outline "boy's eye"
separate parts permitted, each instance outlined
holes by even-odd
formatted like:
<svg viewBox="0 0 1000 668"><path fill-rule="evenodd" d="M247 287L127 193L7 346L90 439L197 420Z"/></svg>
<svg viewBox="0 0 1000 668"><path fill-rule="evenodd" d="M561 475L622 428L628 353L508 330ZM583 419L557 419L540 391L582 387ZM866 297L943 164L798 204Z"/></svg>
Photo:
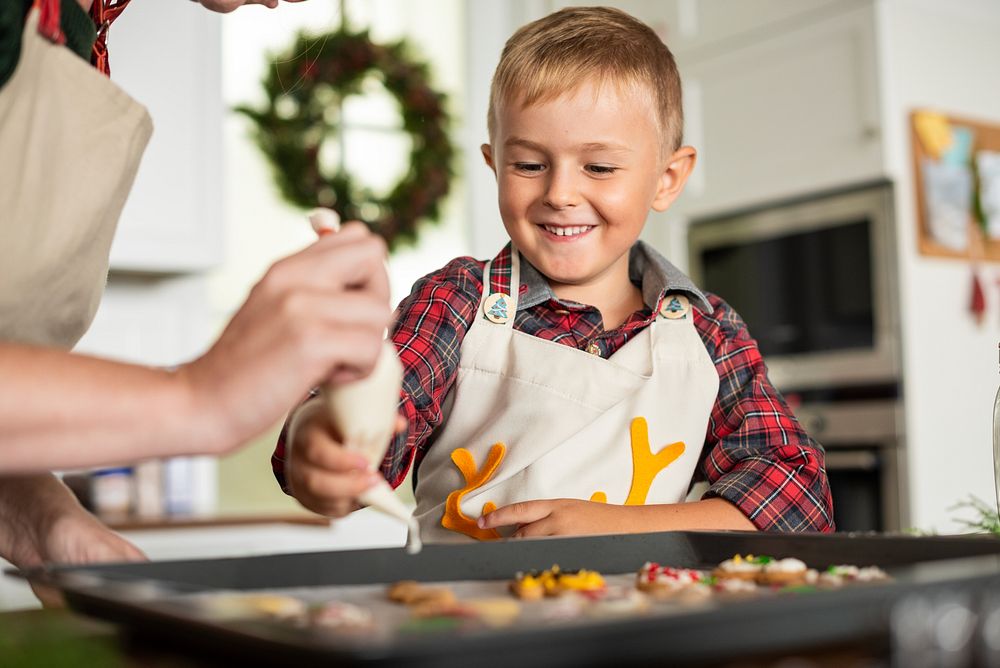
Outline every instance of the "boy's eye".
<svg viewBox="0 0 1000 668"><path fill-rule="evenodd" d="M543 165L538 163L516 162L514 164L514 168L519 171L533 173L542 171Z"/></svg>
<svg viewBox="0 0 1000 668"><path fill-rule="evenodd" d="M614 174L618 168L610 166L604 165L598 165L592 164L586 166L586 170L596 175L607 175Z"/></svg>

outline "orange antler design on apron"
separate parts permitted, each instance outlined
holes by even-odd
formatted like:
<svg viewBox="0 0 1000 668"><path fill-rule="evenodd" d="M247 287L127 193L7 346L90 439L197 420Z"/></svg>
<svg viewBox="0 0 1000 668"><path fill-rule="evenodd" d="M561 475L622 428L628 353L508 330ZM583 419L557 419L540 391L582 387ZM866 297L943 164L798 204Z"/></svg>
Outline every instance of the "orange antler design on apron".
<svg viewBox="0 0 1000 668"><path fill-rule="evenodd" d="M633 469L631 485L624 505L644 505L653 481L658 474L681 456L685 449L684 442L676 442L666 446L654 454L650 448L647 421L642 417L635 417L630 424L630 434ZM591 496L590 500L594 502L607 503L607 495L599 490Z"/></svg>
<svg viewBox="0 0 1000 668"><path fill-rule="evenodd" d="M466 494L483 486L494 475L505 455L505 445L498 442L492 446L482 468L478 470L472 455L466 448L458 448L451 453L451 460L460 471L465 481L465 485L449 494L446 500L444 514L440 524L445 528L481 540L500 539L500 534L494 529L485 530L478 527L476 520L468 517L461 511L461 501ZM481 513L486 514L496 509L496 505L491 502L486 502Z"/></svg>

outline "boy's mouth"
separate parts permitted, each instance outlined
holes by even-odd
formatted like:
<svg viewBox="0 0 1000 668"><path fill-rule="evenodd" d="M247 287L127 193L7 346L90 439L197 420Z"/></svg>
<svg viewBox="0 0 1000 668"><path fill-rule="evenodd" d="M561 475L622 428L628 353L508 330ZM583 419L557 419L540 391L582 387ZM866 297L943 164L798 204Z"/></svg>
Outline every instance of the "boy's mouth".
<svg viewBox="0 0 1000 668"><path fill-rule="evenodd" d="M542 224L537 225L549 235L563 239L570 239L580 237L586 234L595 227L586 225L578 226L565 226Z"/></svg>

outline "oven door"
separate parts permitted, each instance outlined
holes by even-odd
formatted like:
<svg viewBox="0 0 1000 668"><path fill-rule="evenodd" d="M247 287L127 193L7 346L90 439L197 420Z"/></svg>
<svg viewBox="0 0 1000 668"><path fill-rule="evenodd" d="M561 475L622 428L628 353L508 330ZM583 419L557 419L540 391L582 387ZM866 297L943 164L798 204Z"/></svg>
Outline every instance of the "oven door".
<svg viewBox="0 0 1000 668"><path fill-rule="evenodd" d="M834 519L838 531L896 531L906 526L908 512L903 504L900 472L903 466L902 407L897 399L802 404L793 410L807 432L825 447L826 465L834 507Z"/></svg>

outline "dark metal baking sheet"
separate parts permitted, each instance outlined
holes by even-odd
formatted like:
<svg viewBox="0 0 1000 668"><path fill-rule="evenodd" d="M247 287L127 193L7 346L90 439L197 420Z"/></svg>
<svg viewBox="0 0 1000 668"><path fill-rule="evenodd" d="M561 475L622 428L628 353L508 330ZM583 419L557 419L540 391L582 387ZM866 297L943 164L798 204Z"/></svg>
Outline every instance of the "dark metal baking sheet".
<svg viewBox="0 0 1000 668"><path fill-rule="evenodd" d="M864 640L885 642L891 607L908 594L961 591L973 597L1000 587L1000 539L977 538L682 532L427 546L419 555L408 555L400 548L218 559L52 568L25 573L30 579L60 587L73 609L124 625L128 630L187 645L193 650L263 663L296 661L329 665L488 666L553 666L647 664L651 662L690 663ZM516 627L451 634L405 636L378 643L357 643L336 635L311 633L279 624L255 622L205 622L164 603L175 592L270 589L384 583L405 579L428 581L509 579L516 571L560 566L564 569L592 568L609 574L635 572L647 559L681 567L710 568L737 552L797 557L816 568L842 563L882 566L895 576L892 583L811 594L737 600L707 609L606 620L542 629Z"/></svg>

